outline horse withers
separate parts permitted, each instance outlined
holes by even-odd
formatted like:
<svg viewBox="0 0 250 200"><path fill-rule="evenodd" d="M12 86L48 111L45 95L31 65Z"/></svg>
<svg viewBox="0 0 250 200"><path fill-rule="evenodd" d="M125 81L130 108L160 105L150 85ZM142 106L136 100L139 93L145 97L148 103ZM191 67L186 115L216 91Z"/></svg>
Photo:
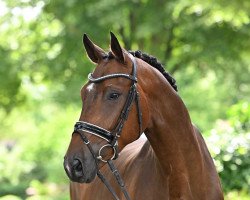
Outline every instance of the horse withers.
<svg viewBox="0 0 250 200"><path fill-rule="evenodd" d="M70 195L72 200L100 200L123 199L142 200L171 199L218 200L224 199L218 175L211 157L204 141L198 129L192 124L187 110L177 91L175 81L164 69L157 59L139 51L129 52L121 47L115 35L111 33L111 51L107 53L95 44L84 34L83 41L88 57L96 64L96 68L89 76L89 81L81 88L82 112L73 132L71 141L64 159L64 168L70 180ZM144 132L147 139L141 139L140 135Z"/></svg>

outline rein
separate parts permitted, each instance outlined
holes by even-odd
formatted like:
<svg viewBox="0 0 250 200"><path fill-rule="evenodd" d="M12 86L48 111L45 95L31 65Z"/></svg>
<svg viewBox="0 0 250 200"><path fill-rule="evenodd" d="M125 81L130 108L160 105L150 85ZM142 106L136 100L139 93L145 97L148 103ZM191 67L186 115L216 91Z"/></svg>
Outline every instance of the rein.
<svg viewBox="0 0 250 200"><path fill-rule="evenodd" d="M119 73L106 75L98 78L94 78L92 72L88 76L89 81L93 83L99 83L108 79L119 78L125 78L131 80L132 83L130 87L128 95L123 108L119 117L117 121L116 125L112 131L107 130L94 124L83 121L78 121L75 125L73 134L78 133L83 141L87 146L93 157L94 158L97 170L97 175L105 185L110 192L113 196L115 200L120 200L112 187L100 171L98 167L98 162L100 161L108 163L109 167L111 171L115 177L126 199L130 200L129 194L126 190L125 185L122 179L120 174L115 166L112 161L119 157L118 142L119 137L121 136L122 130L127 119L133 103L135 100L138 115L139 131L139 136L142 132L142 114L140 106L139 95L136 85L137 81L137 66L135 60L135 58L131 56L133 64L132 69L132 75L128 74ZM83 132L87 132L107 141L108 143L102 146L99 150L97 156L94 152L90 142ZM114 153L110 159L106 160L102 157L101 153L104 148L112 148Z"/></svg>

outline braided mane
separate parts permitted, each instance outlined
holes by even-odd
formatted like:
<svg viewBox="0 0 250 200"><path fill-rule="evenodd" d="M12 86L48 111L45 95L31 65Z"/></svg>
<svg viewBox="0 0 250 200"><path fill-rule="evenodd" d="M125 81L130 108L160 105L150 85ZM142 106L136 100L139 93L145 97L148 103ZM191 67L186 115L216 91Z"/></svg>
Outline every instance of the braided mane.
<svg viewBox="0 0 250 200"><path fill-rule="evenodd" d="M129 51L129 53L130 53L134 56L141 59L149 64L155 68L163 74L163 75L168 81L175 91L178 91L177 88L176 82L174 78L167 72L165 70L163 66L157 59L158 58L156 58L152 56L142 52L139 50L135 51Z"/></svg>
<svg viewBox="0 0 250 200"><path fill-rule="evenodd" d="M133 51L129 50L129 53L133 55L133 56L141 59L146 62L150 65L155 68L159 71L160 71L170 84L176 92L177 91L178 91L175 79L167 72L165 70L163 65L154 57L145 53L140 51L141 50ZM111 51L110 53L109 51L108 55L105 56L105 58L113 59L114 57L114 56Z"/></svg>

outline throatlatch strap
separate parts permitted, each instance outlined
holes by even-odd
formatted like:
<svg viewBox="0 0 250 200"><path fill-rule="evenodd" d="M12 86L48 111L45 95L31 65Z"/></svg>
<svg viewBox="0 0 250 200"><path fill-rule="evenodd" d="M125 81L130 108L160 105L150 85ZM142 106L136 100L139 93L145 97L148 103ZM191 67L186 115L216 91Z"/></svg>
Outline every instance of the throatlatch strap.
<svg viewBox="0 0 250 200"><path fill-rule="evenodd" d="M142 133L142 115L140 103L140 97L139 92L136 91L135 101L137 105L136 108L137 108L138 118L139 128L139 132Z"/></svg>

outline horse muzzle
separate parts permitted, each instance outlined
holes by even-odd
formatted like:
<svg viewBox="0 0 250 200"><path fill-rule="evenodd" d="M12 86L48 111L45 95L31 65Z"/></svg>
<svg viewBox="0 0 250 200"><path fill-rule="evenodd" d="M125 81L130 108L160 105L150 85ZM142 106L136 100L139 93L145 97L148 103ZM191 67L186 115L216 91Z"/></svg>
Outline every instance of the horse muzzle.
<svg viewBox="0 0 250 200"><path fill-rule="evenodd" d="M90 158L88 159L90 160L84 160L80 158L76 157L71 159L70 157L66 156L65 155L63 166L64 164L64 168L67 175L71 181L81 183L88 183L92 182L96 175L97 171L94 161L94 159Z"/></svg>

